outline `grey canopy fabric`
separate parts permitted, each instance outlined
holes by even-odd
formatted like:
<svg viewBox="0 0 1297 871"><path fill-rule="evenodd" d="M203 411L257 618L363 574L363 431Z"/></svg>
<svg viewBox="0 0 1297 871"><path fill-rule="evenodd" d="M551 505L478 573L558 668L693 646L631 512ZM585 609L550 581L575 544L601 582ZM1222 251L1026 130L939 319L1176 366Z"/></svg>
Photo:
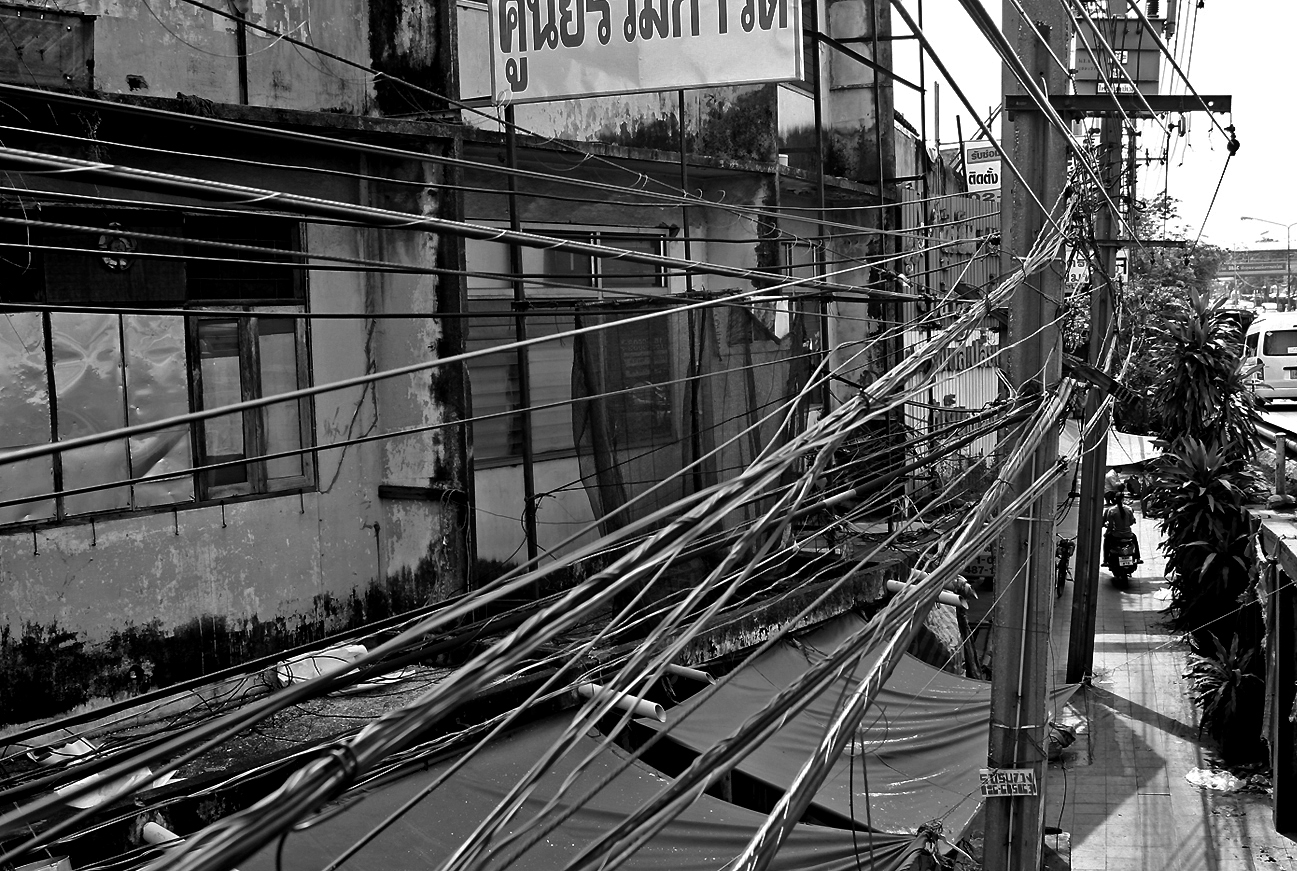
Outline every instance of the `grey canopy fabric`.
<svg viewBox="0 0 1297 871"><path fill-rule="evenodd" d="M630 760L616 747L600 748L595 739L586 736L547 773L478 868L515 868L530 871L561 871L588 845L665 787L668 779L636 761L621 771L616 770ZM499 740L472 757L467 764L340 867L354 871L432 871L453 852L557 738L567 721L555 716ZM743 850L764 816L704 795L637 851L622 868L647 871L722 871ZM239 865L243 871L313 871L322 868L447 769L449 761L372 790L320 823L287 837L277 866L275 843ZM770 867L790 871L894 871L906 868L924 843L920 838L798 825ZM525 828L579 762L593 752L593 762L578 778L562 809L597 785L603 788L556 829L510 864L504 863Z"/></svg>
<svg viewBox="0 0 1297 871"><path fill-rule="evenodd" d="M815 796L813 807L890 833L914 833L924 823L940 821L944 836L953 840L961 833L981 804L979 770L986 765L990 717L990 683L949 674L905 655L864 717L852 743L839 759ZM790 643L781 643L738 672L725 683L668 711L666 725L645 722L697 753L710 748L767 703L770 698L866 624L860 616L849 613ZM854 669L827 689L740 762L738 770L777 789L786 789L819 742L829 722L875 657L866 654ZM1054 706L1061 705L1076 687L1069 685L1052 694Z"/></svg>

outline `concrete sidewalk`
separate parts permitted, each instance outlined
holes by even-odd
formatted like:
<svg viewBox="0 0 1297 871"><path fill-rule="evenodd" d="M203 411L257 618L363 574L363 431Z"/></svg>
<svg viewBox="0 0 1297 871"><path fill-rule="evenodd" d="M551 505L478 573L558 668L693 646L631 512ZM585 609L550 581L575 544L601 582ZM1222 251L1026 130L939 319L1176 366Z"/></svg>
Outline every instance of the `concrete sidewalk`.
<svg viewBox="0 0 1297 871"><path fill-rule="evenodd" d="M1046 823L1071 835L1057 838L1060 857L1070 860L1072 871L1162 871L1233 871L1237 869L1279 869L1297 871L1297 843L1273 830L1269 797L1265 794L1212 792L1189 784L1184 777L1191 769L1215 767L1210 744L1198 738L1197 719L1182 676L1186 663L1186 647L1164 627L1161 617L1167 594L1157 521L1139 517L1137 526L1144 563L1125 591L1114 588L1106 571L1101 574L1098 601L1093 685L1074 696L1069 713L1080 734L1061 762L1052 764L1048 773ZM1056 683L1064 681L1073 587L1071 581L1054 609L1051 664Z"/></svg>

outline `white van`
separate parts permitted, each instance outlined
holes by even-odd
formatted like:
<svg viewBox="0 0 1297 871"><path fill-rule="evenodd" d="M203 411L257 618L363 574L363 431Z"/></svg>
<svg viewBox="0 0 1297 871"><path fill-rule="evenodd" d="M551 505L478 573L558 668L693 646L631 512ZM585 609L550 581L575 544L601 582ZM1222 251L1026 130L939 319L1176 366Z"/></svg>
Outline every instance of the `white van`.
<svg viewBox="0 0 1297 871"><path fill-rule="evenodd" d="M1266 402L1277 399L1297 399L1297 311L1261 313L1248 328L1244 340L1244 366L1250 368L1249 380L1259 400Z"/></svg>

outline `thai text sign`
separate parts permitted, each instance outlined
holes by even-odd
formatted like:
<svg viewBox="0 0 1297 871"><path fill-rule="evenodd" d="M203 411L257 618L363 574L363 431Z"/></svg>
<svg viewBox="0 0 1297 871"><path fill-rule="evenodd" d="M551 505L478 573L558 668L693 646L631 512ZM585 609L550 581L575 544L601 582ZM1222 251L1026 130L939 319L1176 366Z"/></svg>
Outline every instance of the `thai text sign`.
<svg viewBox="0 0 1297 871"><path fill-rule="evenodd" d="M980 769L981 794L985 797L1005 796L1036 795L1038 789L1034 770L1014 769L985 769Z"/></svg>
<svg viewBox="0 0 1297 871"><path fill-rule="evenodd" d="M968 192L978 199L998 201L1002 184L1001 171L1001 159L998 151L992 146L969 144L965 146L942 149L941 154L949 161L957 161L966 180Z"/></svg>
<svg viewBox="0 0 1297 871"><path fill-rule="evenodd" d="M799 0L490 0L493 96L498 103L539 101L586 96L790 80L802 77L800 6Z"/></svg>

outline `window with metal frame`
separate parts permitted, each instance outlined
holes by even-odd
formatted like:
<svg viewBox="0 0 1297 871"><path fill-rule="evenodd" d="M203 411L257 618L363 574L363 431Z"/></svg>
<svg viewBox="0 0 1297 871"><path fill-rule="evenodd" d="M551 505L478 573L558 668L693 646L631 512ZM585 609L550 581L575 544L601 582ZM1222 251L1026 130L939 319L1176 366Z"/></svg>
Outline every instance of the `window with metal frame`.
<svg viewBox="0 0 1297 871"><path fill-rule="evenodd" d="M253 216L233 219L49 208L40 214L43 221L101 228L98 232L11 227L4 240L13 244L0 264L6 301L54 304L67 310L7 312L10 329L0 340L0 399L24 412L0 426L0 451L81 437L294 390L310 384L305 321L305 276L282 255L236 252L193 243L211 241L290 251L299 248L297 222ZM0 485L9 496L0 507L0 524L147 508L313 487L311 407L308 400L289 401L66 451L0 469ZM173 310L187 306L221 314L178 315ZM222 463L219 468L195 474L195 464ZM156 315L138 310L165 305ZM146 239L135 233L149 233L169 239ZM16 504L23 496L44 497Z"/></svg>
<svg viewBox="0 0 1297 871"><path fill-rule="evenodd" d="M602 289L659 288L666 287L666 277L662 269L654 265L613 256L599 256L556 249L544 249L544 282L548 287L561 286ZM547 233L562 238L604 246L638 254L662 255L666 237L661 234L649 234L615 231L565 232Z"/></svg>
<svg viewBox="0 0 1297 871"><path fill-rule="evenodd" d="M570 309L579 302L588 303L604 290L661 293L667 288L666 274L659 267L616 257L600 257L557 249L524 249L523 263L529 301L526 317L528 339L554 336L572 329L575 321ZM516 350L506 348L468 362L472 392L474 461L480 467L516 464L522 456L522 415L502 413L520 409L521 397ZM573 456L572 393L573 342L566 338L535 344L528 349L533 454L540 460ZM511 283L508 274L508 246L502 243L471 241L466 246L469 272L469 311L479 313L469 321L467 346L471 350L508 346L515 340ZM668 238L664 233L611 229L555 230L537 227L539 233L642 253L663 254ZM609 297L621 300L620 292Z"/></svg>

